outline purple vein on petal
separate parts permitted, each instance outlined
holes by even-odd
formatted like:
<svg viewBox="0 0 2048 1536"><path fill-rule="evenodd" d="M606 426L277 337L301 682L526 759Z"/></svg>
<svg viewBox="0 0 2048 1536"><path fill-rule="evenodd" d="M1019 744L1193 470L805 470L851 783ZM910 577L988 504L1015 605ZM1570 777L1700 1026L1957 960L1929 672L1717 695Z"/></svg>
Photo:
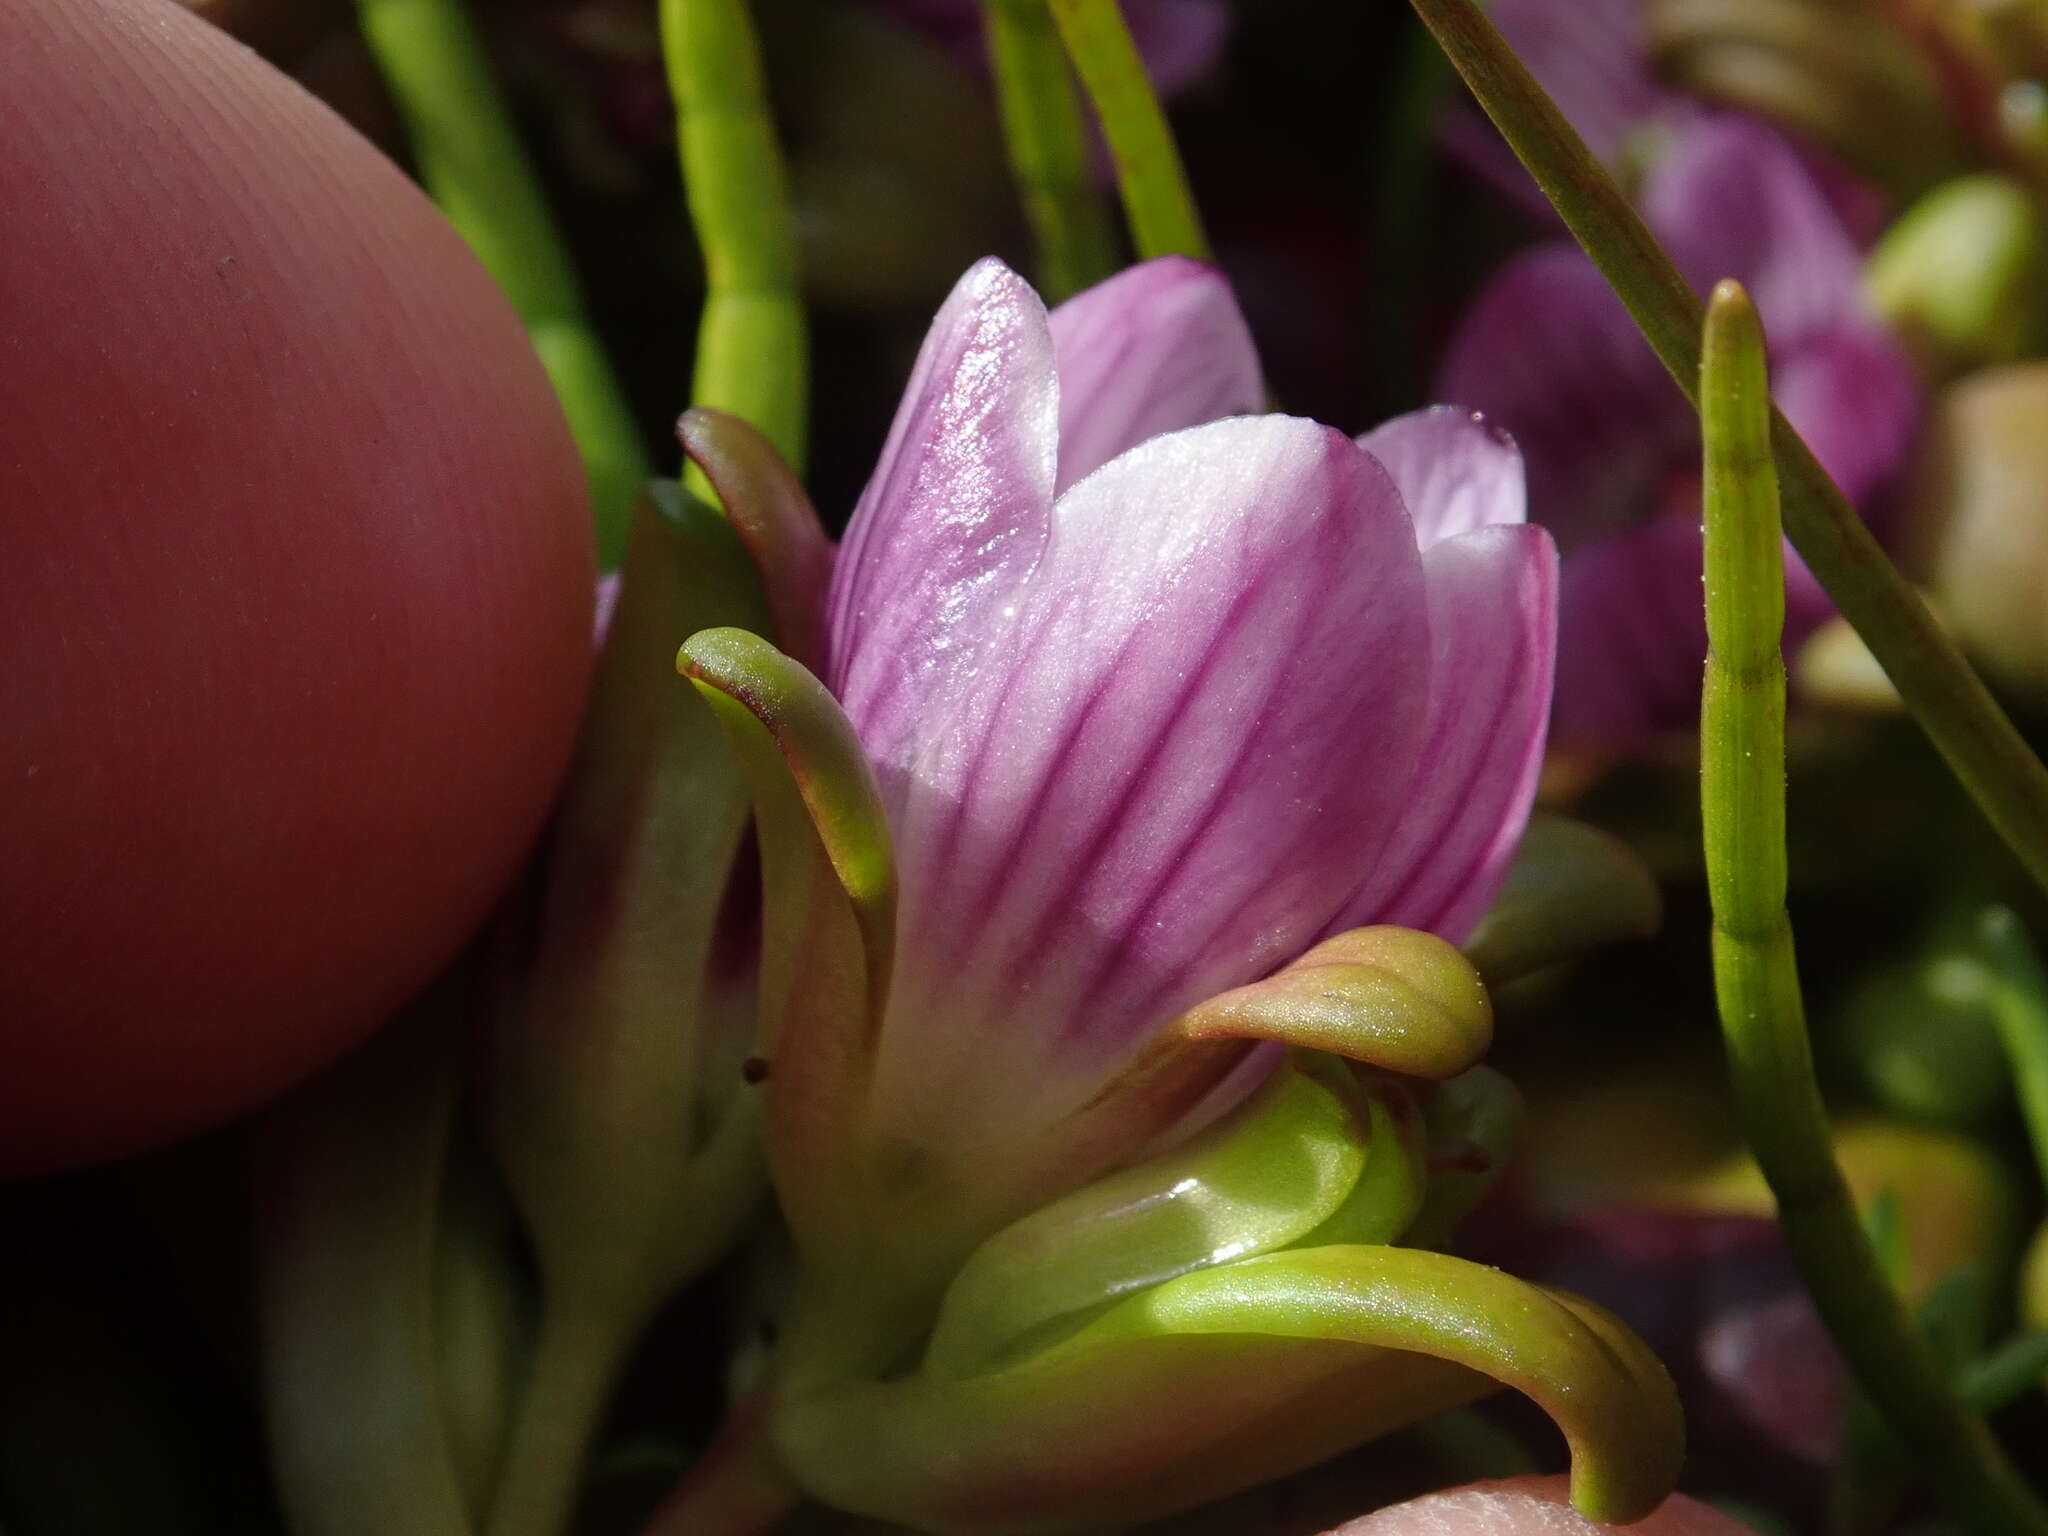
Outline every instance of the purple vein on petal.
<svg viewBox="0 0 2048 1536"><path fill-rule="evenodd" d="M1346 924L1380 922L1423 928L1460 943L1497 890L1533 802L1550 704L1556 625L1557 564L1554 548L1542 529L1494 526L1445 542L1425 556L1437 661L1428 738L1405 818L1370 887L1345 919ZM1448 792L1431 780L1447 770L1457 782Z"/></svg>
<svg viewBox="0 0 2048 1536"><path fill-rule="evenodd" d="M930 329L880 462L852 519L834 574L829 605L832 683L888 782L903 766L902 749L961 688L970 687L975 668L1003 631L1000 596L1027 573L1043 548L1050 513L1056 447L1057 389L1049 327L1036 293L1000 263L987 259L963 277Z"/></svg>
<svg viewBox="0 0 2048 1536"><path fill-rule="evenodd" d="M1047 858L1077 873L1069 897L1098 923L1097 935L1119 953L1168 899L1190 900L1190 890L1169 891L1196 862L1219 857L1204 836L1225 809L1240 823L1226 872L1235 877L1219 899L1156 924L1168 934L1141 946L1120 971L1114 1019L1095 1019L1098 1030L1142 1030L1149 1022L1139 1001L1156 989L1198 984L1197 969L1219 970L1218 986L1245 979L1281 958L1287 938L1252 926L1251 937L1275 953L1257 954L1243 940L1231 954L1188 953L1212 909L1227 923L1243 910L1230 893L1248 882L1264 887L1273 844L1252 835L1260 787L1241 778L1279 751L1293 779L1277 777L1262 790L1284 823L1307 818L1323 827L1304 885L1311 909L1293 915L1262 913L1265 930L1299 920L1304 942L1350 886L1352 872L1336 849L1341 875L1332 871L1329 826L1318 810L1329 793L1363 800L1336 840L1362 861L1384 834L1392 807L1382 803L1396 786L1375 784L1370 795L1344 782L1346 769L1330 757L1355 740L1371 756L1374 734L1388 737L1384 750L1398 758L1412 748L1411 722L1395 700L1412 687L1419 701L1427 666L1419 607L1404 621L1397 614L1418 595L1403 584L1419 575L1410 532L1382 468L1347 443L1305 423L1284 424L1324 457L1318 480L1307 492L1289 480L1273 489L1274 507L1287 513L1270 528L1257 527L1241 513L1226 528L1234 537L1198 552L1200 589L1179 599L1194 606L1183 622L1172 609L1151 619L1152 629L1134 642L1125 619L1113 655L1121 667L1141 644L1135 667L1170 667L1176 683L1171 696L1145 708L1138 724L1119 714L1100 722L1104 740L1092 729L1105 707L1123 700L1077 689L1060 706L1066 727L1087 740L1062 739L1057 752L1059 766L1099 757L1119 730L1139 730L1140 762L1100 801L1035 764L1030 798L1045 811L1001 864L975 862L1000 875ZM1358 680L1349 667L1304 677L1298 638L1314 626L1330 630L1328 593L1348 588L1343 613L1355 613L1365 589L1383 579L1393 613L1377 626L1392 652L1385 678ZM1000 897L979 935L995 952L1023 957L1011 979L1022 979L1034 954L1069 963L1064 973L1037 978L1054 983L1060 1008L1095 1004L1086 976L1073 973L1078 947L1053 944L1063 914L1018 906L1030 897L1012 884L1007 901ZM1294 687L1333 695L1332 707L1353 711L1329 725L1331 745L1320 754L1310 751L1301 705L1273 695L1292 670ZM1293 739L1276 738L1269 730L1233 731L1214 710L1280 709ZM1379 500L1378 524L1298 504L1309 494L1327 499L1339 494ZM1236 648L1219 653L1212 644L1185 663L1172 653L1176 623L1199 625ZM1163 837L1174 845L1171 859L1155 878L1157 898L1126 896L1130 879L1158 868L1148 844ZM1080 807L1087 840L1076 847L1044 843L1046 837L1077 829L1059 812L1062 800ZM1233 763L1208 748L1217 740L1226 740L1245 757L1237 782L1244 797L1223 793ZM1250 441L1274 427L1233 422L1231 430ZM1177 757L1206 789L1169 774ZM1154 574L1171 588L1188 573L1177 569ZM1397 531L1412 576L1389 549ZM1323 633L1318 656L1336 648L1337 637ZM1161 463L1157 470L1186 476L1186 467ZM1200 633L1181 629L1186 645L1201 644ZM1058 564L1057 541L1040 578ZM1267 590L1284 577L1287 584L1271 602ZM1314 786L1297 786L1304 773L1319 778ZM1099 959L1102 946L1084 945ZM1208 712L1191 705L1207 698Z"/></svg>

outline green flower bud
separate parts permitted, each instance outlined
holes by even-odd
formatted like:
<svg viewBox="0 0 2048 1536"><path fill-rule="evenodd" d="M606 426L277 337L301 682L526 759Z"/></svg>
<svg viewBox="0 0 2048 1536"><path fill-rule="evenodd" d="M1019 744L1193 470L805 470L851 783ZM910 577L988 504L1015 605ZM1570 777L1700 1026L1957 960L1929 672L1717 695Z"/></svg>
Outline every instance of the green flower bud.
<svg viewBox="0 0 2048 1536"><path fill-rule="evenodd" d="M1907 338L1930 368L1946 373L2021 358L2034 349L2041 335L2041 302L2048 252L2039 211L2026 189L2002 175L1978 174L1947 181L1922 198L1894 224L1869 258L1866 287L1875 309Z"/></svg>

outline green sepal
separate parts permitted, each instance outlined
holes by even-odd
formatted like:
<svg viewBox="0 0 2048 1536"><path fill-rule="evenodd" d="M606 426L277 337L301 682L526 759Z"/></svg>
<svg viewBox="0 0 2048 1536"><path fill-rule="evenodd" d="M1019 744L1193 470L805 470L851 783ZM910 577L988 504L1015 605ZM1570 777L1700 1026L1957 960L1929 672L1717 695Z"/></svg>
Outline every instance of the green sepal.
<svg viewBox="0 0 2048 1536"><path fill-rule="evenodd" d="M723 1251L764 1187L760 1169L732 1168L730 1186L708 1191L692 1162L744 1091L737 1077L708 1091L703 1073L727 1053L707 1039L706 974L749 808L746 785L710 710L672 675L674 648L682 636L711 623L766 625L766 611L745 550L724 519L671 483L654 483L638 506L577 752L542 862L547 876L527 933L508 933L499 995L481 1034L477 1080L487 1130L539 1259L551 1310L606 1316L628 1332Z"/></svg>
<svg viewBox="0 0 2048 1536"><path fill-rule="evenodd" d="M1438 1079L1453 1076L1479 1061L1492 1041L1492 1009L1484 987L1470 963L1448 942L1422 931L1383 926L1355 929L1328 939L1270 978L1207 999L1175 1021L1171 1032L1182 1040L1265 1039L1323 1051L1402 1075Z"/></svg>
<svg viewBox="0 0 2048 1536"><path fill-rule="evenodd" d="M1489 987L1496 988L1605 946L1654 935L1662 919L1662 897L1655 878L1625 841L1589 825L1554 815L1532 816L1496 899L1462 948Z"/></svg>
<svg viewBox="0 0 2048 1536"><path fill-rule="evenodd" d="M458 1097L459 1014L447 985L347 1061L272 1108L260 1124L256 1298L264 1412L277 1493L294 1536L349 1536L371 1529L397 1536L467 1536L471 1524L440 1390L434 1266L444 1176Z"/></svg>
<svg viewBox="0 0 2048 1536"><path fill-rule="evenodd" d="M1673 1488L1683 1451L1679 1408L1667 1375L1642 1343L1600 1308L1451 1256L1404 1248L1344 1245L1273 1253L1182 1276L1126 1299L1064 1342L1015 1366L959 1380L906 1379L819 1388L782 1403L776 1438L786 1465L811 1496L834 1506L934 1531L1049 1532L1153 1518L1251 1487L1509 1384L1528 1394L1557 1421L1573 1451L1572 1501L1593 1519L1624 1522L1647 1515Z"/></svg>
<svg viewBox="0 0 2048 1536"><path fill-rule="evenodd" d="M675 663L709 705L742 761L753 796L765 891L759 1042L765 1065L766 1131L779 1194L800 1242L820 1238L844 1252L864 1246L864 1212L846 1198L849 1184L863 1177L856 1151L865 1145L864 1111L890 975L895 931L896 881L892 845L878 786L854 729L827 690L810 672L755 634L726 627L700 632L685 641Z"/></svg>
<svg viewBox="0 0 2048 1536"><path fill-rule="evenodd" d="M766 435L735 415L705 406L683 412L676 433L685 454L707 478L757 570L778 648L813 670L823 665L825 597L833 562L833 548L797 475Z"/></svg>
<svg viewBox="0 0 2048 1536"><path fill-rule="evenodd" d="M508 1451L522 1381L531 1364L538 1309L534 1283L515 1255L514 1214L507 1194L481 1147L464 1135L455 1136L447 1160L432 1260L434 1350L450 1453L472 1518L480 1520L489 1508Z"/></svg>
<svg viewBox="0 0 2048 1536"><path fill-rule="evenodd" d="M1363 1171L1380 1160L1376 1142L1369 1156L1359 1114L1343 1094L1292 1066L1284 1066L1231 1116L1180 1147L1100 1180L1023 1218L989 1239L967 1260L946 1294L922 1370L942 1380L983 1372L1043 1346L1047 1335L1138 1289L1205 1267L1288 1246L1344 1208Z"/></svg>
<svg viewBox="0 0 2048 1536"><path fill-rule="evenodd" d="M709 708L673 675L674 646L705 624L767 624L766 608L744 547L726 520L670 482L653 484L637 509L578 748L540 867L544 876L531 912L502 924L500 987L480 1035L477 1094L491 1145L532 1243L544 1296L530 1361L488 1516L493 1536L555 1528L568 1515L587 1440L596 1430L617 1377L653 1313L729 1248L766 1188L765 1165L756 1145L729 1156L735 1131L751 1132L751 1097L734 1062L752 1043L751 1009L739 1017L740 1040L714 989L713 963L750 807L745 780Z"/></svg>
<svg viewBox="0 0 2048 1536"><path fill-rule="evenodd" d="M1352 1243L1393 1243L1411 1225L1424 1202L1429 1180L1425 1123L1412 1088L1401 1080L1374 1074L1355 1074L1333 1058L1320 1058L1320 1070L1344 1073L1351 1077L1368 1124L1366 1165L1343 1202L1320 1223L1288 1246L1304 1248Z"/></svg>

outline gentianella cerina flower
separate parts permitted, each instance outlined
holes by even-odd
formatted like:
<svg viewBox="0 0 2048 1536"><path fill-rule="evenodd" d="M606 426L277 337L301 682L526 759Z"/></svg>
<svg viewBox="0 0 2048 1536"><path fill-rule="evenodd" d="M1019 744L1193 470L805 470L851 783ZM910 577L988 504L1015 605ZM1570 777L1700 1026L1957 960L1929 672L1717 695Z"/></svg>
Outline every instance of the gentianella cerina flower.
<svg viewBox="0 0 2048 1536"><path fill-rule="evenodd" d="M1677 1406L1654 1358L1598 1308L1431 1250L1474 1195L1473 1156L1512 1121L1512 1090L1479 1064L1492 1030L1486 990L1457 948L1492 899L1527 818L1549 705L1556 583L1551 540L1526 522L1513 444L1463 412L1420 412L1354 440L1315 422L1267 413L1252 341L1221 276L1196 262L1144 263L1049 313L1029 286L993 259L965 275L932 325L875 473L835 555L745 428L703 412L685 419L683 439L741 527L795 555L766 565L785 653L739 629L698 633L679 658L750 764L766 885L758 1077L772 1176L798 1259L797 1296L751 1419L765 1424L780 1474L817 1501L924 1529L1049 1530L1149 1517L1271 1478L1509 1382L1543 1403L1567 1430L1579 1503L1603 1519L1641 1516L1669 1490L1678 1458Z"/></svg>

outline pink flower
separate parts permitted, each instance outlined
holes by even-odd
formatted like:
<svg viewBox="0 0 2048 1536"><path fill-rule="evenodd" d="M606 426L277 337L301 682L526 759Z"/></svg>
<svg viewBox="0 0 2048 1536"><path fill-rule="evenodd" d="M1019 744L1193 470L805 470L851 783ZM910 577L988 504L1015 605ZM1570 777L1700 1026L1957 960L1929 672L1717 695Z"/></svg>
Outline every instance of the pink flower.
<svg viewBox="0 0 2048 1536"><path fill-rule="evenodd" d="M1494 1146L1513 1091L1472 1067L1488 1043L1491 1016L1475 972L1453 949L1491 901L1528 814L1549 706L1556 559L1547 534L1526 524L1515 448L1469 414L1424 411L1354 440L1307 420L1264 414L1257 358L1225 283L1211 268L1173 258L1134 268L1048 314L1031 288L994 260L967 273L932 325L878 466L837 553L744 472L729 423L686 417L684 439L748 539L796 558L763 560L779 631L831 687L743 630L698 633L681 660L751 762L767 889L760 1077L770 1165L801 1275L760 1418L791 1483L826 1504L932 1529L1121 1523L1253 1484L1477 1394L1488 1375L1526 1390L1566 1425L1585 1506L1628 1516L1662 1498L1679 1461L1676 1400L1649 1352L1599 1309L1419 1246L1444 1232L1470 1191L1429 1174L1424 1097ZM1286 1044L1342 1051L1381 1070L1361 1076ZM1304 1431L1290 1403L1342 1403Z"/></svg>
<svg viewBox="0 0 2048 1536"><path fill-rule="evenodd" d="M1482 290L1451 341L1436 382L1439 396L1479 410L1511 432L1527 456L1533 515L1556 533L1565 556L1560 618L1556 727L1560 736L1624 745L1695 720L1706 635L1699 582L1698 439L1694 414L1593 265L1574 245L1544 243L1505 265ZM1863 302L1861 254L1810 170L1777 131L1752 119L1698 118L1668 140L1638 192L1644 217L1686 277L1703 292L1723 276L1741 279L1755 297L1771 338L1777 400L1851 500L1869 509L1905 460L1918 418L1921 390L1909 357ZM1788 563L1788 642L1796 644L1833 610L1795 556Z"/></svg>
<svg viewBox="0 0 2048 1536"><path fill-rule="evenodd" d="M1332 932L1391 922L1461 939L1488 903L1523 824L1540 755L1550 675L1554 567L1549 538L1524 524L1519 458L1502 436L1454 412L1393 421L1358 443L1308 420L1264 415L1257 355L1224 280L1211 268L1173 258L1137 267L1047 314L1030 287L992 259L965 276L932 325L880 463L850 524L830 585L827 678L875 765L903 882L895 971L878 1050L871 1112L909 1145L979 1169L1003 1169L1025 1203L1072 1186L1100 1164L1121 1161L1250 1086L1246 1044L1140 1116L1110 1087L1175 1015L1214 994L1265 976Z"/></svg>

